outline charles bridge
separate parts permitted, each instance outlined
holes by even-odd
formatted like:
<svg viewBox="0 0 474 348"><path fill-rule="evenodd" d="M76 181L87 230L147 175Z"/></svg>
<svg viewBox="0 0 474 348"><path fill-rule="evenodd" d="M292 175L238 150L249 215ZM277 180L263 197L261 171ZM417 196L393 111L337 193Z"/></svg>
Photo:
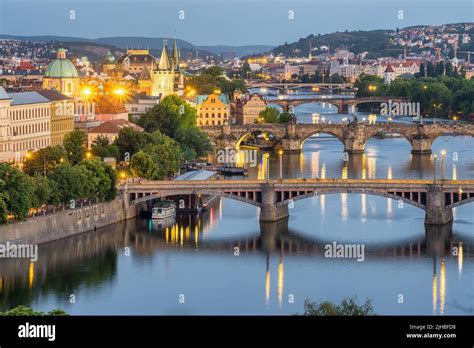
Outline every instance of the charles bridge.
<svg viewBox="0 0 474 348"><path fill-rule="evenodd" d="M474 180L418 180L356 179L294 179L266 180L209 180L151 181L138 179L129 179L121 182L119 187L123 200L127 218L132 218L139 214L141 209L151 200L181 195L216 195L251 204L260 208L260 222L278 221L289 216L289 209L295 201L320 195L340 193L354 193L374 195L397 200L419 208L425 210L425 225L443 225L451 222L453 218L452 209L458 206L469 203L474 201Z"/></svg>
<svg viewBox="0 0 474 348"><path fill-rule="evenodd" d="M344 147L344 152L351 154L364 153L365 143L372 137L380 135L396 134L407 139L411 145L413 154L431 154L432 143L440 136L447 135L465 135L474 136L474 124L413 124L391 123L379 123L371 124L355 120L349 123L339 124L320 123L316 124L266 124L206 126L201 129L209 136L214 146L218 149L230 148L238 149L242 140L254 132L268 132L276 138L276 142L287 152L301 152L304 141L313 135L323 133L331 135L340 140Z"/></svg>

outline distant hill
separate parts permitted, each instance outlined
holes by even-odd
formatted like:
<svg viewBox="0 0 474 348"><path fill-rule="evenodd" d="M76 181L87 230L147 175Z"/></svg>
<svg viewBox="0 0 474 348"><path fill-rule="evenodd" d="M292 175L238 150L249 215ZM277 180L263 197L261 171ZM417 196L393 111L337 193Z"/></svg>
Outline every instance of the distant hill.
<svg viewBox="0 0 474 348"><path fill-rule="evenodd" d="M321 35L309 35L308 37L299 39L297 42L282 44L271 51L276 55L282 53L287 56L308 56L310 44L313 49L322 46L329 46L332 52L337 48L345 48L356 54L368 51L370 56L374 57L383 56L398 55L400 52L385 51L390 45L390 33L395 32L392 30L372 30L370 31L354 31L338 32ZM313 55L318 54L318 51L313 51Z"/></svg>
<svg viewBox="0 0 474 348"><path fill-rule="evenodd" d="M109 46L114 46L122 49L133 48L138 49L138 48L154 50L161 50L163 46L163 40L168 39L168 45L172 45L173 39L171 38L129 37L106 37L95 39L90 39L77 37L55 36L29 36L7 35L0 35L0 39L10 39L28 41L55 41L73 43L73 42L90 43ZM198 46L186 41L180 39L176 39L178 47L180 47L183 58L190 52L195 56L197 51L200 57L211 56L215 56L231 52L240 57L250 54L256 54L268 51L274 46L259 45L237 46L215 45L217 46Z"/></svg>

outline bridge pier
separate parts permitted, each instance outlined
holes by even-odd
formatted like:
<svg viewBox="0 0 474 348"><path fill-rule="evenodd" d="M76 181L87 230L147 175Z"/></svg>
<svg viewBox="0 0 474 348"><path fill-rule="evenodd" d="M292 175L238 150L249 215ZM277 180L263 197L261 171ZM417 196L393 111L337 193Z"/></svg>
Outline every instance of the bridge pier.
<svg viewBox="0 0 474 348"><path fill-rule="evenodd" d="M296 136L296 128L295 124L287 124L286 127L286 132L285 137L282 138L281 143L283 148L285 152L290 153L299 153L302 151L301 146L301 139L297 137Z"/></svg>
<svg viewBox="0 0 474 348"><path fill-rule="evenodd" d="M427 198L427 202L425 218L425 225L442 225L452 223L453 215L452 208L446 205L445 196L441 185L429 185Z"/></svg>
<svg viewBox="0 0 474 348"><path fill-rule="evenodd" d="M262 187L261 198L260 215L259 220L262 222L271 222L280 220L289 217L288 206L286 205L276 206L277 198L276 193L272 184L263 184Z"/></svg>
<svg viewBox="0 0 474 348"><path fill-rule="evenodd" d="M363 154L365 151L365 142L359 139L344 139L344 152L346 152L350 154Z"/></svg>
<svg viewBox="0 0 474 348"><path fill-rule="evenodd" d="M414 154L431 154L432 152L431 146L432 144L432 139L431 139L427 137L419 137L415 138L409 139L412 147L411 153Z"/></svg>

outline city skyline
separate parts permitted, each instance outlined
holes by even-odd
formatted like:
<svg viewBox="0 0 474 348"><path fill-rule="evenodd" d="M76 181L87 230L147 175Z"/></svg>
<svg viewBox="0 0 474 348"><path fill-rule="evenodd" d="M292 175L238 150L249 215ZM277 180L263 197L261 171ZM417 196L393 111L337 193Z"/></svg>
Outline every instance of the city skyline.
<svg viewBox="0 0 474 348"><path fill-rule="evenodd" d="M91 39L115 36L134 37L175 37L197 45L277 45L298 40L311 34L321 34L349 30L393 29L417 25L434 25L472 21L474 17L474 6L471 0L457 0L449 3L438 1L434 2L423 0L414 4L407 1L392 1L381 4L371 0L358 2L357 6L362 15L354 18L353 6L348 6L348 0L339 0L335 2L299 0L295 2L274 1L270 8L268 2L232 1L237 6L231 6L211 0L202 1L200 7L194 6L195 1L183 1L179 3L163 0L153 3L147 0L140 0L135 3L134 11L130 11L129 1L114 1L112 8L110 1L104 0L93 3L95 8L91 9L91 1L73 1L66 3L55 0L43 0L33 2L29 0L0 0L0 33L4 35L17 35L21 36L44 35L77 37ZM29 26L15 20L16 16L8 16L19 8L19 3L25 15L29 15ZM238 18L245 16L247 25L241 25L237 22L229 22L229 18ZM131 27L122 24L130 21L136 23ZM204 6L209 11L201 11ZM333 16L326 15L334 12Z"/></svg>

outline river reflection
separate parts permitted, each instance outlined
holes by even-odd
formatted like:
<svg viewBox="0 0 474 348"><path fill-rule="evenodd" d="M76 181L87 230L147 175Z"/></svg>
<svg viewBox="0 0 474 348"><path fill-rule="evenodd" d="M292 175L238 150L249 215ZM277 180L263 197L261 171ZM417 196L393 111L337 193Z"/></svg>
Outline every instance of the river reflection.
<svg viewBox="0 0 474 348"><path fill-rule="evenodd" d="M305 299L339 301L344 297L357 295L359 302L371 297L377 314L431 315L474 315L474 203L453 209L454 225L442 227L425 227L423 210L390 199L362 194L345 193L319 196L295 202L288 219L277 223L258 223L259 208L229 199L216 200L202 218L186 217L160 225L153 221L137 219L117 224L101 230L41 245L38 262L32 263L27 260L0 260L0 309L4 310L20 304L29 305L39 310L63 309L72 314L286 314L302 313ZM285 177L431 179L434 171L432 156L411 156L409 143L404 139L369 139L365 154L343 159L343 145L335 138L321 134L306 140L301 154L270 155L269 170L271 178ZM474 139L467 137L447 137L439 137L433 144L433 154L446 150L445 178L460 179L474 179ZM359 262L354 258L330 258L325 256L325 247L334 243L364 245L364 262ZM248 178L265 178L267 162L260 153L256 167L248 166ZM311 106L297 107L298 118L310 117ZM325 117L340 119L334 111ZM441 174L441 164L439 160L437 172Z"/></svg>
<svg viewBox="0 0 474 348"><path fill-rule="evenodd" d="M288 314L301 312L305 298L337 300L341 297L354 295L373 298L377 313L385 314L472 314L474 238L470 229L472 221L457 223L452 227L427 227L409 212L393 212L398 221L387 227L379 212L367 209L367 222L361 221L358 213L344 217L344 212L332 209L341 203L339 195L324 197L326 208L325 219L334 223L327 227L318 214L307 214L318 209L323 197L312 198L290 213L290 219L274 223L258 223L257 208L226 199L216 201L214 206L200 218L183 217L162 226L151 220L132 220L90 233L41 245L38 262L32 263L26 260L0 260L0 306L4 309L23 303L45 311L57 306L73 314ZM363 262L352 259L326 258L325 245L332 243L365 243L365 258ZM349 211L355 210L363 195L351 195L346 198ZM368 207L384 202L383 198L367 196ZM182 293L187 301L180 305L178 298ZM399 294L403 294L404 304L397 303ZM75 297L75 303L69 303L71 294Z"/></svg>

